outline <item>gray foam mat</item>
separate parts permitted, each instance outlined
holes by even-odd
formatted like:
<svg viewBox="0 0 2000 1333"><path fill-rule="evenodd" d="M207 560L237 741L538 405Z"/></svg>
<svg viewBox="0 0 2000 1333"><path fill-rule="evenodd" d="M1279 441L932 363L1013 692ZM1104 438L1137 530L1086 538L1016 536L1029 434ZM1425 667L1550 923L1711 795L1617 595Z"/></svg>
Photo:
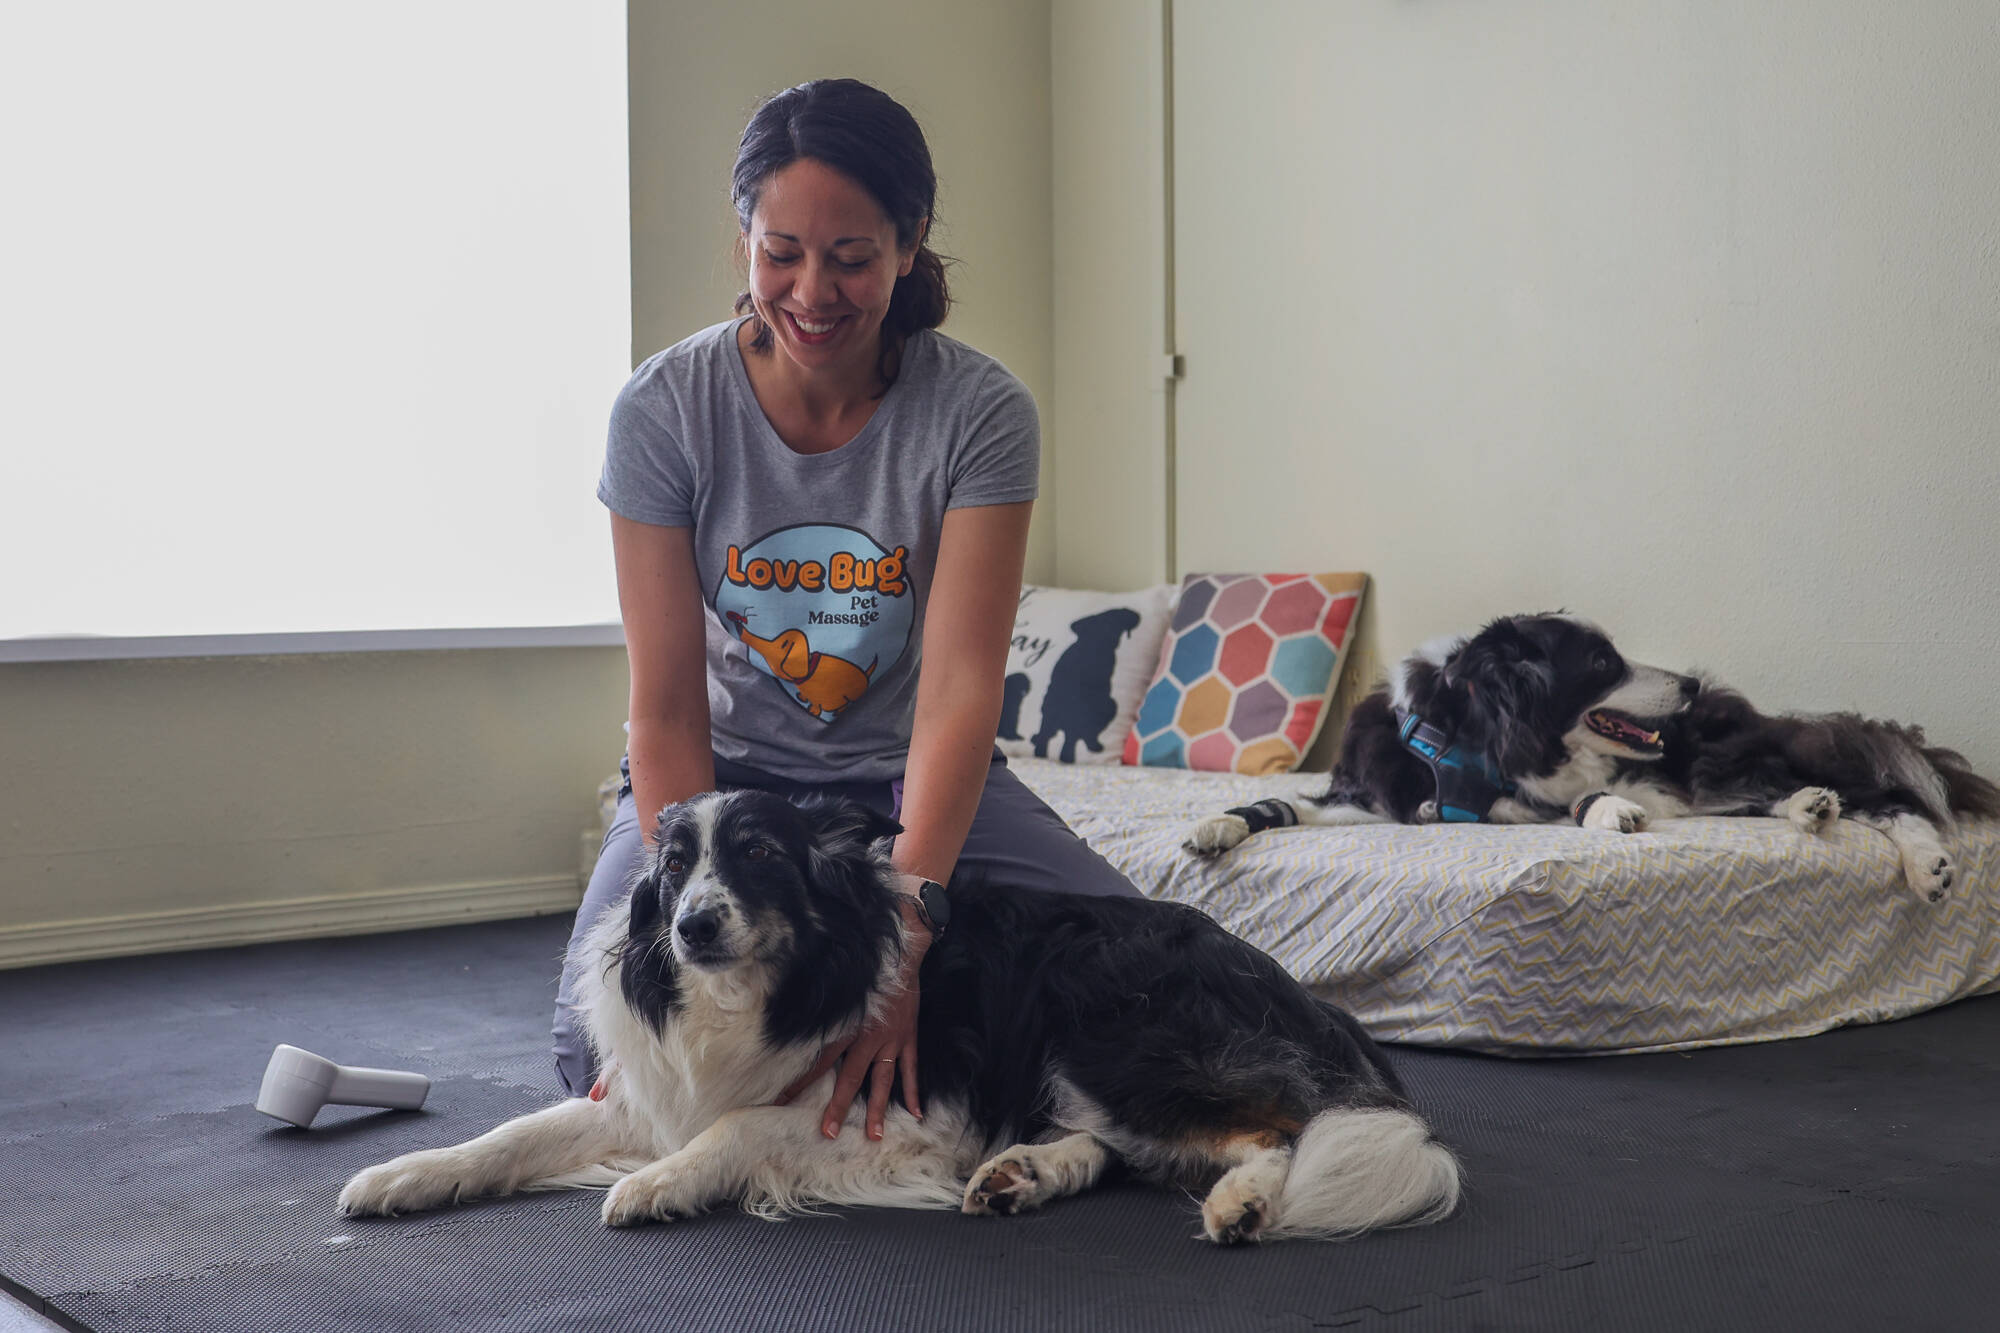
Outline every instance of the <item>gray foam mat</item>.
<svg viewBox="0 0 2000 1333"><path fill-rule="evenodd" d="M614 1233L598 1225L596 1193L523 1196L407 1218L351 1222L332 1211L339 1187L355 1169L414 1148L456 1142L554 1098L545 1031L566 921L541 919L0 973L0 1009L17 1018L0 1037L0 1278L49 1317L87 1329L924 1329L1699 1328L1985 1328L2000 1305L2000 1122L2000 998L1969 1001L1913 1020L1793 1042L1661 1056L1518 1062L1415 1049L1392 1052L1427 1113L1467 1162L1466 1206L1445 1224L1334 1245L1295 1243L1223 1252L1198 1240L1195 1204L1178 1195L1120 1183L1013 1220L862 1209L774 1224L733 1213ZM345 1061L422 1069L436 1084L421 1113L327 1111L311 1132L284 1127L251 1109L264 1061L281 1040Z"/></svg>

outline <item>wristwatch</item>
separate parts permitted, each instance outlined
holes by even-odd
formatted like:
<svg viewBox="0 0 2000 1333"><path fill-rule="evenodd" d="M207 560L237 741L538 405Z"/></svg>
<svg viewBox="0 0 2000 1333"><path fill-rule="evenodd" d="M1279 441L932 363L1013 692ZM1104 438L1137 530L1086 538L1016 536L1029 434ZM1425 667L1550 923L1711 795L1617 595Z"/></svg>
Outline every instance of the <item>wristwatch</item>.
<svg viewBox="0 0 2000 1333"><path fill-rule="evenodd" d="M933 940L940 938L948 927L951 917L951 904L945 887L937 882L906 874L902 879L904 893L913 900L919 919L930 932Z"/></svg>

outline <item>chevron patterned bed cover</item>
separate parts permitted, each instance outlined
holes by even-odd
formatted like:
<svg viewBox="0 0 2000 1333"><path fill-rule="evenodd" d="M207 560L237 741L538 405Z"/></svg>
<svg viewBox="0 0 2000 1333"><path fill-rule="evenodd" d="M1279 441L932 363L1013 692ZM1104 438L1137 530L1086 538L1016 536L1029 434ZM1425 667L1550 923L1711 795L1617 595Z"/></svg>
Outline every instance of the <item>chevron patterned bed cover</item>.
<svg viewBox="0 0 2000 1333"><path fill-rule="evenodd" d="M1263 797L1296 795L1323 787L1323 773L1274 778L1017 759L1010 765L1094 847L1151 896L1194 905L1274 957L1305 982L1350 1010L1379 1039L1511 1054L1661 1051L1804 1036L1841 1025L1885 1021L2000 988L2000 823L1965 824L1944 839L1960 870L1948 903L1924 905L1905 887L1897 854L1883 834L1846 820L1829 839L1800 834L1780 819L1685 819L1631 836L1560 826L1369 826L1268 832L1210 864L1189 857L1179 846L1193 820Z"/></svg>

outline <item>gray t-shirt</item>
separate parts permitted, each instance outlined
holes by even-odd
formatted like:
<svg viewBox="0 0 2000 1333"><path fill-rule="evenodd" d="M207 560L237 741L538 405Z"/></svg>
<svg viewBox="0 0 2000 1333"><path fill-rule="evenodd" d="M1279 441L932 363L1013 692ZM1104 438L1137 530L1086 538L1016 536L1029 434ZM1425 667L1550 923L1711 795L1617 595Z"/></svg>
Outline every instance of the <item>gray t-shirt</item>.
<svg viewBox="0 0 2000 1333"><path fill-rule="evenodd" d="M1036 408L1026 388L997 361L933 330L908 338L897 378L862 431L833 452L801 456L782 442L757 403L736 342L737 320L704 330L641 363L615 402L598 496L614 512L638 522L693 529L706 615L708 695L716 755L800 782L894 779L905 767L914 711L926 604L946 510L1032 500L1038 492L1039 434Z"/></svg>

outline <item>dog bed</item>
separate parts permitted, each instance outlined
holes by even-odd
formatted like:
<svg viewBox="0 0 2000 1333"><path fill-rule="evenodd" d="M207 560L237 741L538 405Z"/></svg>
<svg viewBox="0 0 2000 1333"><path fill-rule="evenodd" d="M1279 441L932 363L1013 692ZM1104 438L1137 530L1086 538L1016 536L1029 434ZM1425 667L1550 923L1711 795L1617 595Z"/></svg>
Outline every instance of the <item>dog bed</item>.
<svg viewBox="0 0 2000 1333"><path fill-rule="evenodd" d="M1631 836L1563 826L1440 825L1315 828L1264 834L1210 863L1188 856L1180 845L1195 820L1265 796L1294 796L1324 787L1324 773L1265 778L1134 767L1077 767L1024 758L1011 766L1094 847L1150 895L1199 907L1352 1012L1377 1039L1510 1054L1658 1051L1798 1037L1848 1024L1887 1021L2000 987L2000 823L1968 823L1944 837L1959 872L1948 903L1924 905L1906 887L1897 853L1883 834L1844 819L1826 839L1799 833L1782 819L1683 819Z"/></svg>

